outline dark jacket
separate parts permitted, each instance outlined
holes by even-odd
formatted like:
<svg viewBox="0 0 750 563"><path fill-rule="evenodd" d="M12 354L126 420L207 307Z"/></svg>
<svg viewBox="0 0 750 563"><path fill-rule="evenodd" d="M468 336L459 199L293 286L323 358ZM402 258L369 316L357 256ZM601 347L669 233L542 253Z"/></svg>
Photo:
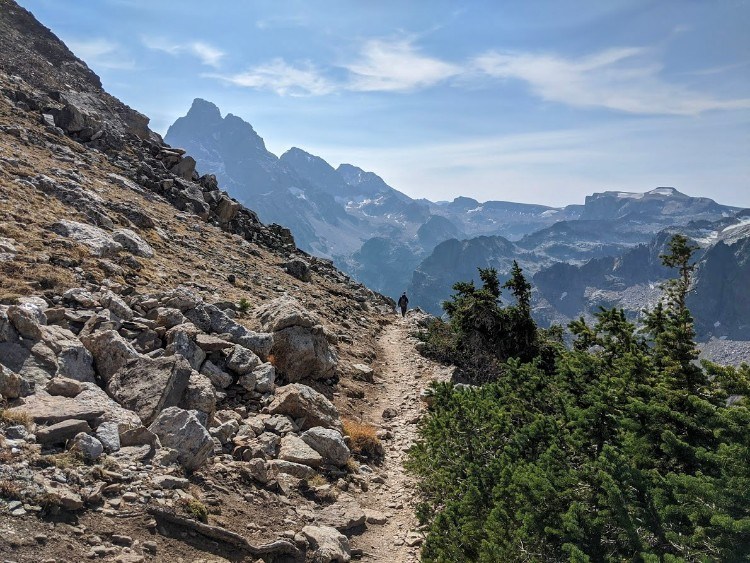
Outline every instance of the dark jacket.
<svg viewBox="0 0 750 563"><path fill-rule="evenodd" d="M406 307L408 304L409 299L405 296L407 295L402 295L399 300L398 302L398 306L401 307Z"/></svg>

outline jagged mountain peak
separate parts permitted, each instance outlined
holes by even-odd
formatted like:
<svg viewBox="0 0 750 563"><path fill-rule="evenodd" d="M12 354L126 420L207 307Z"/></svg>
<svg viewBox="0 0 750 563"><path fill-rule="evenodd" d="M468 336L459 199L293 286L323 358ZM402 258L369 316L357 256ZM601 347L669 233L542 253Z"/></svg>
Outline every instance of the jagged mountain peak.
<svg viewBox="0 0 750 563"><path fill-rule="evenodd" d="M192 118L208 118L217 121L222 118L220 110L216 105L209 101L199 98L195 98L186 116Z"/></svg>

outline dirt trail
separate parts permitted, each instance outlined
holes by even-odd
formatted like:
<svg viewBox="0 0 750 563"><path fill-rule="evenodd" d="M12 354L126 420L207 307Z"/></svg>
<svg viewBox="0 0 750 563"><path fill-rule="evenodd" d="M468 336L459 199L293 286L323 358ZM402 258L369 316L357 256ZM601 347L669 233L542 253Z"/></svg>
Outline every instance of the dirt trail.
<svg viewBox="0 0 750 563"><path fill-rule="evenodd" d="M371 405L363 414L364 421L374 424L391 435L382 441L386 452L384 463L378 468L375 482L382 479L382 483L373 482L370 491L360 501L368 514L387 519L384 525L369 523L364 534L352 538L353 547L364 550L364 561L399 563L415 562L419 560L419 547L424 536L416 530L418 524L414 515L414 481L402 468L406 452L415 441L417 433L416 422L426 407L420 399L420 392L432 380L449 380L452 370L422 357L415 349L416 339L408 335L416 328L414 317L410 315L384 328L379 340L378 361L374 366L376 375L375 385L377 392L371 397Z"/></svg>

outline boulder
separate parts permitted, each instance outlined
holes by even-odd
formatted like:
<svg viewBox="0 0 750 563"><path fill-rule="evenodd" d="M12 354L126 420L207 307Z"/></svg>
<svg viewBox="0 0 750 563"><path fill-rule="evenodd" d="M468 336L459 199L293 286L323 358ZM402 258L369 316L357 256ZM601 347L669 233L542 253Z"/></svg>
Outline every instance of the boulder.
<svg viewBox="0 0 750 563"><path fill-rule="evenodd" d="M76 419L101 422L106 421L117 423L122 429L141 425L141 421L135 413L123 408L109 397L103 390L93 383L82 382L83 390L73 398L51 395L42 389L31 395L22 399L23 403L8 410L12 412L24 413L31 417L37 424L49 424L71 419Z"/></svg>
<svg viewBox="0 0 750 563"><path fill-rule="evenodd" d="M254 314L260 321L262 330L270 332L276 332L286 328L295 326L307 328L311 328L320 324L320 320L317 315L309 311L295 298L288 295L286 295L270 301L255 309Z"/></svg>
<svg viewBox="0 0 750 563"><path fill-rule="evenodd" d="M255 379L255 391L262 393L273 393L275 389L275 385L276 371L274 366L269 363L264 363L253 370L252 374Z"/></svg>
<svg viewBox="0 0 750 563"><path fill-rule="evenodd" d="M275 474L280 473L290 475L299 479L312 479L317 473L315 469L309 465L294 462L280 459L268 460L267 464L268 468Z"/></svg>
<svg viewBox="0 0 750 563"><path fill-rule="evenodd" d="M33 383L23 378L14 372L0 364L0 394L3 398L11 400L30 395L33 391L34 386Z"/></svg>
<svg viewBox="0 0 750 563"><path fill-rule="evenodd" d="M170 342L166 348L166 355L179 355L186 359L192 368L198 372L206 357L206 353L202 350L190 336L188 331L177 327L169 336Z"/></svg>
<svg viewBox="0 0 750 563"><path fill-rule="evenodd" d="M74 240L88 247L92 255L102 257L116 254L123 247L111 237L107 232L100 228L88 224L67 220L63 220L52 225L51 230L60 235Z"/></svg>
<svg viewBox="0 0 750 563"><path fill-rule="evenodd" d="M116 422L102 422L96 429L95 433L97 438L103 446L105 452L110 453L118 451L121 446L119 426Z"/></svg>
<svg viewBox="0 0 750 563"><path fill-rule="evenodd" d="M314 563L349 563L351 560L351 552L349 542L347 537L334 528L329 526L304 526L301 532L308 542L312 552L311 561Z"/></svg>
<svg viewBox="0 0 750 563"><path fill-rule="evenodd" d="M239 203L226 196L222 195L214 210L221 223L229 223L236 215L240 207Z"/></svg>
<svg viewBox="0 0 750 563"><path fill-rule="evenodd" d="M163 327L170 329L178 325L185 323L185 318L179 309L166 307L160 307L156 309L155 315L156 327Z"/></svg>
<svg viewBox="0 0 750 563"><path fill-rule="evenodd" d="M323 328L320 324L312 328L297 326L290 327L274 333L273 344L271 352L275 359L275 368L291 382L295 382L305 378L316 379L326 378L332 376L338 361L335 351L330 347Z"/></svg>
<svg viewBox="0 0 750 563"><path fill-rule="evenodd" d="M54 353L57 357L57 366L56 375L84 382L95 382L94 360L93 356L76 336L69 330L57 325L41 326L42 340Z"/></svg>
<svg viewBox="0 0 750 563"><path fill-rule="evenodd" d="M104 453L104 448L101 442L96 437L92 436L85 432L81 432L75 436L69 449L73 451L78 451L86 461L93 461L99 458Z"/></svg>
<svg viewBox="0 0 750 563"><path fill-rule="evenodd" d="M268 463L269 463L260 458L251 458L247 462L241 470L245 475L265 485L271 479L273 474L270 470Z"/></svg>
<svg viewBox="0 0 750 563"><path fill-rule="evenodd" d="M43 445L61 444L81 433L87 433L91 431L89 424L84 420L70 419L55 423L49 426L37 429L36 434L37 442Z"/></svg>
<svg viewBox="0 0 750 563"><path fill-rule="evenodd" d="M260 358L252 351L240 345L235 345L233 350L226 364L228 369L239 375L244 375L251 372L262 363L261 362Z"/></svg>
<svg viewBox="0 0 750 563"><path fill-rule="evenodd" d="M194 158L190 156L184 156L176 165L172 167L170 171L181 178L188 181L192 180L196 166L196 162Z"/></svg>
<svg viewBox="0 0 750 563"><path fill-rule="evenodd" d="M137 256L148 258L152 258L154 254L153 248L149 244L133 231L131 229L123 228L115 230L112 237L117 243L121 244L124 249Z"/></svg>
<svg viewBox="0 0 750 563"><path fill-rule="evenodd" d="M252 351L262 358L267 358L273 344L273 335L266 333L259 333L249 330L232 319L223 311L214 305L201 303L185 313L188 319L206 333L226 334L231 342L238 344Z"/></svg>
<svg viewBox="0 0 750 563"><path fill-rule="evenodd" d="M209 360L206 360L201 368L200 373L208 377L214 386L220 389L224 389L230 386L233 382L233 377L217 366Z"/></svg>
<svg viewBox="0 0 750 563"><path fill-rule="evenodd" d="M41 326L46 325L47 321L46 317L42 310L37 306L29 303L10 306L7 311L7 316L19 335L25 339L38 340L42 338Z"/></svg>
<svg viewBox="0 0 750 563"><path fill-rule="evenodd" d="M70 398L74 398L80 394L84 389L83 385L79 381L63 377L56 377L49 381L45 387L45 390L51 395L55 395Z"/></svg>
<svg viewBox="0 0 750 563"><path fill-rule="evenodd" d="M310 266L306 261L299 258L295 258L283 264L287 273L303 282L310 282L312 278Z"/></svg>
<svg viewBox="0 0 750 563"><path fill-rule="evenodd" d="M211 436L218 439L222 445L230 441L237 433L239 429L239 423L235 420L229 420L216 427L208 429Z"/></svg>
<svg viewBox="0 0 750 563"><path fill-rule="evenodd" d="M294 383L276 389L276 396L267 408L269 414L287 414L296 420L304 419L300 426L301 430L306 430L318 426L342 431L339 414L335 406L324 396L306 385Z"/></svg>
<svg viewBox="0 0 750 563"><path fill-rule="evenodd" d="M171 407L162 411L153 423L149 426L149 430L158 436L162 446L177 450L179 463L188 471L192 471L202 466L214 450L214 443L209 433L191 412L177 407Z"/></svg>
<svg viewBox="0 0 750 563"><path fill-rule="evenodd" d="M105 383L109 382L112 376L128 362L141 357L131 344L127 341L114 330L106 330L83 337L82 341L87 350L92 354L98 375Z"/></svg>
<svg viewBox="0 0 750 563"><path fill-rule="evenodd" d="M336 430L320 427L314 427L302 434L300 439L323 457L323 463L339 466L345 466L350 457L350 451L345 442L341 433Z"/></svg>
<svg viewBox="0 0 750 563"><path fill-rule="evenodd" d="M284 436L281 440L281 446L278 458L282 460L298 463L312 467L319 467L322 463L322 458L320 454L314 450L298 437L292 434Z"/></svg>
<svg viewBox="0 0 750 563"><path fill-rule="evenodd" d="M325 507L316 517L316 523L333 527L342 532L358 529L365 525L366 521L366 515L362 509L353 498L349 497L345 499L340 497L338 503Z"/></svg>
<svg viewBox="0 0 750 563"><path fill-rule="evenodd" d="M107 308L120 319L129 321L133 319L134 315L133 311L125 302L122 298L112 292L108 292L102 297L101 301L102 305Z"/></svg>
<svg viewBox="0 0 750 563"><path fill-rule="evenodd" d="M193 371L185 359L179 356L154 359L141 357L131 361L113 375L107 386L107 392L122 406L138 414L144 424L149 424L163 409L179 404L191 378Z"/></svg>
<svg viewBox="0 0 750 563"><path fill-rule="evenodd" d="M216 396L212 382L208 377L193 370L179 406L185 409L198 411L210 418L216 410Z"/></svg>
<svg viewBox="0 0 750 563"><path fill-rule="evenodd" d="M162 295L160 302L166 307L179 309L183 313L196 307L201 303L201 298L194 291L183 286L180 286Z"/></svg>
<svg viewBox="0 0 750 563"><path fill-rule="evenodd" d="M196 344L207 353L220 351L234 346L232 343L212 335L200 333L195 337Z"/></svg>

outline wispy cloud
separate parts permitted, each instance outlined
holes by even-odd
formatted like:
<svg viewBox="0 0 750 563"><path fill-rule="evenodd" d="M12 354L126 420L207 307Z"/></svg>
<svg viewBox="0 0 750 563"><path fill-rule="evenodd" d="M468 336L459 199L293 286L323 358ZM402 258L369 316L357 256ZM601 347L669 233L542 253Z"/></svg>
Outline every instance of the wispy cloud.
<svg viewBox="0 0 750 563"><path fill-rule="evenodd" d="M750 98L723 100L690 90L680 85L667 82L660 76L662 65L649 61L651 52L645 48L615 48L577 59L566 58L553 54L538 54L511 52L489 52L474 58L474 67L481 73L494 78L522 80L528 84L534 94L545 100L577 107L601 107L636 114L695 115L708 111L750 108Z"/></svg>
<svg viewBox="0 0 750 563"><path fill-rule="evenodd" d="M364 45L357 60L344 66L351 74L351 78L345 88L356 91L377 91L404 92L431 86L461 73L461 67L423 54L407 38L393 41L379 40L369 40Z"/></svg>
<svg viewBox="0 0 750 563"><path fill-rule="evenodd" d="M68 39L65 42L74 54L91 66L99 68L123 70L131 70L135 69L135 63L133 59L128 57L126 52L122 46L114 42L101 38L86 40Z"/></svg>
<svg viewBox="0 0 750 563"><path fill-rule="evenodd" d="M293 66L287 63L282 59L278 58L267 63L253 67L244 72L229 75L207 74L203 76L213 77L238 86L256 89L273 91L279 95L303 96L328 94L336 89L335 85L323 76L315 67L308 63L301 66Z"/></svg>
<svg viewBox="0 0 750 563"><path fill-rule="evenodd" d="M150 49L164 52L174 56L186 54L191 55L199 59L202 64L216 68L220 66L221 60L225 57L226 53L216 47L201 41L196 41L185 43L177 43L171 42L162 38L147 37L143 37L142 40L143 45Z"/></svg>

